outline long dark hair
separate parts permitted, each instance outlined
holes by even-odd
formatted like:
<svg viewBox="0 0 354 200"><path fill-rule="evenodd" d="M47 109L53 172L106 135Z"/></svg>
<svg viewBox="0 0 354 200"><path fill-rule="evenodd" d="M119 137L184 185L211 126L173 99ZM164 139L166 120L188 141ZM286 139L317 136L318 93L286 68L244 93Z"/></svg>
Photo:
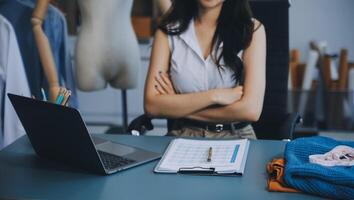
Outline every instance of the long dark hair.
<svg viewBox="0 0 354 200"><path fill-rule="evenodd" d="M241 79L243 71L243 66L242 62L237 55L239 51L247 48L251 42L254 29L254 23L252 19L253 15L249 5L248 0L224 0L222 7L221 12L218 18L218 22L215 33L213 38L211 51L215 50L215 52L211 52L214 60L220 70L222 67L221 59L223 58L226 66L231 68L234 72L234 77L237 82ZM198 15L198 10L199 8L197 0L173 0L171 8L163 17L158 27L165 33L169 35L178 35L186 31L191 20L195 19ZM223 47L221 53L218 52L219 48L213 48L218 47L223 42Z"/></svg>

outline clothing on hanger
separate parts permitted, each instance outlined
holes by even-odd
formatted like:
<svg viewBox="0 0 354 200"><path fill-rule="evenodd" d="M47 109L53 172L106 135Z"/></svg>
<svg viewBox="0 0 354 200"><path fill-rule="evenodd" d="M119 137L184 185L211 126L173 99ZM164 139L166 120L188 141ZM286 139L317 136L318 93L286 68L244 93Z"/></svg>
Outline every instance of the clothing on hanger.
<svg viewBox="0 0 354 200"><path fill-rule="evenodd" d="M0 66L0 149L2 148L3 144L3 139L4 121L4 108L5 92L6 73L1 64Z"/></svg>
<svg viewBox="0 0 354 200"><path fill-rule="evenodd" d="M2 0L0 3L0 12L13 26L15 30L24 64L30 87L32 94L38 98L42 97L41 88L48 90L48 85L43 72L37 47L32 29L31 19L36 0ZM43 29L49 41L53 54L59 77L60 84L72 91L72 96L69 103L71 107L77 108L78 104L76 92L76 85L75 83L71 59L69 54L68 45L68 36L65 17L60 11L53 6L49 6L46 18L43 23Z"/></svg>
<svg viewBox="0 0 354 200"><path fill-rule="evenodd" d="M2 133L0 136L0 149L10 144L14 141L21 136L25 134L25 132L9 99L6 95L7 93L11 93L29 97L30 95L30 90L28 84L27 79L15 33L11 25L4 17L0 15L0 75L1 86L5 92L1 96L2 100L2 104L0 108L2 115L3 128Z"/></svg>
<svg viewBox="0 0 354 200"><path fill-rule="evenodd" d="M32 15L33 10L31 8L20 3L16 0L0 0L0 14L4 16L12 25L15 31L20 49L24 65L28 79L31 92L32 95L39 97L40 95L40 88L42 87L43 79L44 74L43 74L38 52L34 38L34 35L32 29L32 25L30 20ZM16 12L13 11L16 10Z"/></svg>

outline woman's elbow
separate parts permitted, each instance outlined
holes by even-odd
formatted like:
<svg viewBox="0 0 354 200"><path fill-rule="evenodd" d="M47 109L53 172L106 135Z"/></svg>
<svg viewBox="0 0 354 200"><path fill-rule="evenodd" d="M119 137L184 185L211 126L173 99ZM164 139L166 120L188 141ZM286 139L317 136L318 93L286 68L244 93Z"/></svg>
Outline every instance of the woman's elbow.
<svg viewBox="0 0 354 200"><path fill-rule="evenodd" d="M261 115L262 111L262 106L258 105L256 105L249 103L250 104L246 104L244 108L244 113L243 120L249 122L257 122L259 119Z"/></svg>
<svg viewBox="0 0 354 200"><path fill-rule="evenodd" d="M158 110L154 103L150 101L146 100L144 102L144 110L145 114L151 117L158 117L159 113L158 115Z"/></svg>
<svg viewBox="0 0 354 200"><path fill-rule="evenodd" d="M261 111L255 109L251 109L246 113L245 118L245 120L249 122L257 122L259 119L261 115Z"/></svg>

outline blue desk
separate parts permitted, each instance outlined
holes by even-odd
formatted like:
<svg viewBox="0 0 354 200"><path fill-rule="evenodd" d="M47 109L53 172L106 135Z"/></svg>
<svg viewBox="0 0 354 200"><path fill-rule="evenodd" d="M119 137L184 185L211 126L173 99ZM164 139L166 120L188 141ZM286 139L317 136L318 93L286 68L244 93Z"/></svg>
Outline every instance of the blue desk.
<svg viewBox="0 0 354 200"><path fill-rule="evenodd" d="M169 200L180 199L206 200L211 199L215 200L268 199L304 200L309 199L321 199L317 197L303 194L271 193L266 190L266 176L265 165L272 157L281 155L284 149L285 142L275 141L252 141L244 175L240 177L216 177L167 174L154 174L153 169L157 161L109 176L102 176L88 173L84 171L61 164L40 159L35 154L26 136L25 136L0 152L0 198L49 199L80 199L84 200L108 199L131 200L139 199L152 200ZM116 135L98 135L101 137L147 149L162 153L172 137L140 137Z"/></svg>

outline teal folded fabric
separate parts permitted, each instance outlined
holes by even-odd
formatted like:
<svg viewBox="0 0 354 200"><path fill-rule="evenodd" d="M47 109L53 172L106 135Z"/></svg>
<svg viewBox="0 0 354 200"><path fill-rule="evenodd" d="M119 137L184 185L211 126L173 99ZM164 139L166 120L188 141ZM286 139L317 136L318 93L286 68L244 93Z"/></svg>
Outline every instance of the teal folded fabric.
<svg viewBox="0 0 354 200"><path fill-rule="evenodd" d="M284 181L290 186L304 192L330 198L339 199L354 199L354 167L341 167L343 166L327 167L316 164L309 163L309 156L315 154L323 154L328 152L338 145L344 145L354 147L354 142L338 141L324 137L310 137L308 138L300 138L287 143L284 155L286 162L285 168Z"/></svg>

